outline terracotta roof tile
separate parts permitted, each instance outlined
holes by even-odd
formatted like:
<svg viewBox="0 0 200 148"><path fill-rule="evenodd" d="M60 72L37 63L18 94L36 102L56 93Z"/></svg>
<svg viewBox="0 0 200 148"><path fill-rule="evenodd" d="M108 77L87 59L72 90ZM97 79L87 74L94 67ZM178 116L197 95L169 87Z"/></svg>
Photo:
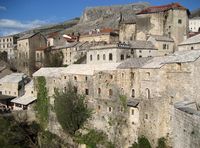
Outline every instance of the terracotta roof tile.
<svg viewBox="0 0 200 148"><path fill-rule="evenodd" d="M178 3L173 3L171 4L159 6L155 6L149 7L145 9L144 9L140 12L136 14L143 14L154 13L167 11L171 9L174 9L187 10L186 8L182 6Z"/></svg>

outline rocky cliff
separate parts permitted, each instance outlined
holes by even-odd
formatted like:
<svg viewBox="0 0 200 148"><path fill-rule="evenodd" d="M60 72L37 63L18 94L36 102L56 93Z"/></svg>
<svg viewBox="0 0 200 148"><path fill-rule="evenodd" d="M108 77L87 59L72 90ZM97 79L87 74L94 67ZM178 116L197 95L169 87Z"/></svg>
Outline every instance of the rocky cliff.
<svg viewBox="0 0 200 148"><path fill-rule="evenodd" d="M145 8L149 6L150 6L150 4L145 2L140 2L142 3L135 3L124 5L109 6L99 7L86 8L82 15L80 20L78 24L70 28L65 30L65 33L72 32L70 31L79 32L83 32L87 31L91 29L100 28L113 28L118 29L118 25L121 18L125 19L123 20L135 19L135 14Z"/></svg>

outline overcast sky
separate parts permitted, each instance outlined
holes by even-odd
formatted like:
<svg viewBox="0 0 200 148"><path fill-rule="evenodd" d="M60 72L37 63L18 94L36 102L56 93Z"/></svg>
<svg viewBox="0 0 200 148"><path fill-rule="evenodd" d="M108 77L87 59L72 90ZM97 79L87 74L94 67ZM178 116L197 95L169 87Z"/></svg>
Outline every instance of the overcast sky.
<svg viewBox="0 0 200 148"><path fill-rule="evenodd" d="M43 25L55 23L64 21L75 17L79 17L83 12L86 7L99 6L116 5L121 4L125 4L139 2L138 0L0 0L0 35L6 35L16 33ZM190 10L194 10L195 9L200 8L200 0L175 0ZM144 2L148 2L152 5L157 5L168 4L175 1L171 0L147 0Z"/></svg>

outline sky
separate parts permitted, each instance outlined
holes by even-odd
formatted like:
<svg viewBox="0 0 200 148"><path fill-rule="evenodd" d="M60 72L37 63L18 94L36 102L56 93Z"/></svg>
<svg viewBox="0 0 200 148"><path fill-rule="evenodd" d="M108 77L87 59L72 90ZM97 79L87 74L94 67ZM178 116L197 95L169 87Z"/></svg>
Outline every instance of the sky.
<svg viewBox="0 0 200 148"><path fill-rule="evenodd" d="M142 2L137 0L0 0L0 36L12 34L20 32L34 28L39 27L43 25L52 24L65 21L71 19L75 17L80 17L86 7L105 6L134 3L137 2ZM170 0L145 0L143 1L148 2L152 5L159 5L168 4L174 2L178 2L190 10L194 10L200 7L200 0L174 0L176 1Z"/></svg>

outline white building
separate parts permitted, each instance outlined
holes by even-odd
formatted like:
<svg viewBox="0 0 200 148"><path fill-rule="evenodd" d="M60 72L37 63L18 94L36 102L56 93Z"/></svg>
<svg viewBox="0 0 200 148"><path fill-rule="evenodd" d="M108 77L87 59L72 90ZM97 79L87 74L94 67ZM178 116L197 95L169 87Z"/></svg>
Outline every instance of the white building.
<svg viewBox="0 0 200 148"><path fill-rule="evenodd" d="M14 49L17 43L17 36L13 36L15 35L11 36L8 36L0 37L0 52L5 52L3 51L7 52L7 58L9 59L14 58Z"/></svg>
<svg viewBox="0 0 200 148"><path fill-rule="evenodd" d="M189 19L189 30L192 32L200 32L200 17L196 17Z"/></svg>

